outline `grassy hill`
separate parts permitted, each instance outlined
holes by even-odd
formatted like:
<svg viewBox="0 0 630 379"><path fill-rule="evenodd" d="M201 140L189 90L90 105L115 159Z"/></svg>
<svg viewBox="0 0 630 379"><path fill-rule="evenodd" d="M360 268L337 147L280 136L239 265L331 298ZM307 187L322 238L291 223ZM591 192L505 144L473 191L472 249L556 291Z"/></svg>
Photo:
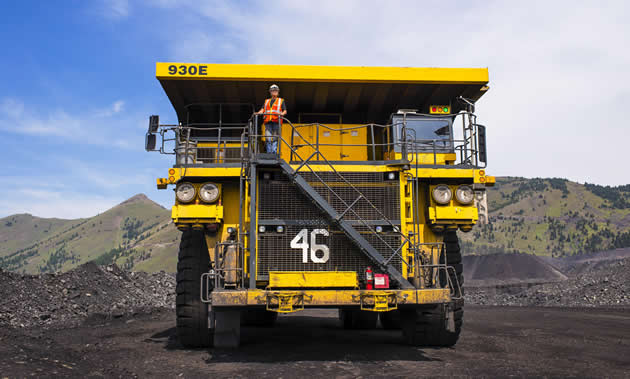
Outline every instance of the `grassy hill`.
<svg viewBox="0 0 630 379"><path fill-rule="evenodd" d="M588 184L584 185L561 179L530 179L506 177L498 178L496 186L488 191L491 224L476 226L470 233L460 233L463 250L466 254L512 253L517 252L557 257L630 246L630 186L606 187ZM71 220L38 218L27 214L19 214L0 219L0 269L31 273L64 271L91 260L101 263L116 263L124 268L151 272L159 270L175 271L177 251L180 235L170 220L170 212L143 195L137 195L99 215L90 218Z"/></svg>
<svg viewBox="0 0 630 379"><path fill-rule="evenodd" d="M30 273L64 271L91 260L101 263L116 263L123 267L152 271L162 269L175 271L176 259L175 251L179 242L179 233L171 223L170 212L143 195L137 195L95 217L75 220L45 219L27 215L15 215L0 219L0 268Z"/></svg>
<svg viewBox="0 0 630 379"><path fill-rule="evenodd" d="M470 233L460 233L463 248L467 253L482 254L505 252L520 252L558 257L630 246L630 185L611 187L577 183L562 179L530 179L506 177L498 178L496 186L489 190L488 195L491 224L476 226Z"/></svg>

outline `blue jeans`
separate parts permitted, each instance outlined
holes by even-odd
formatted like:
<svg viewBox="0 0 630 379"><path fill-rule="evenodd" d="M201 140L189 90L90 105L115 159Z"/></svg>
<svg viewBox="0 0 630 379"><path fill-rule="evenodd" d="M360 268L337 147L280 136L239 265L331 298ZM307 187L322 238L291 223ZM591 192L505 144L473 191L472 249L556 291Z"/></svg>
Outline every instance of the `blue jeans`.
<svg viewBox="0 0 630 379"><path fill-rule="evenodd" d="M280 127L279 123L269 122L265 124L265 134L266 148L266 152L276 154L278 153L278 138L280 131Z"/></svg>

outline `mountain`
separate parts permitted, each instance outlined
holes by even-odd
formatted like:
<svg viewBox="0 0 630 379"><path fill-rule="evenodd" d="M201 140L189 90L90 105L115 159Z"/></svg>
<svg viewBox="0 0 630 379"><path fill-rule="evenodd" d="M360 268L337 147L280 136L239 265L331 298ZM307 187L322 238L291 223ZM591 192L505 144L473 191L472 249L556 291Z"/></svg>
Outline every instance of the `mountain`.
<svg viewBox="0 0 630 379"><path fill-rule="evenodd" d="M459 233L464 254L481 255L496 253L525 253L557 258L630 246L630 185L613 187L577 183L561 179L529 179L513 177L501 177L488 193L491 224L476 226L470 233ZM65 271L89 261L100 263L115 263L124 268L149 272L161 270L175 271L180 234L170 220L170 212L142 194L137 195L94 217L72 220L39 218L26 214L18 214L0 219L0 269L31 273Z"/></svg>
<svg viewBox="0 0 630 379"><path fill-rule="evenodd" d="M490 224L476 226L470 233L460 233L463 251L469 254L509 253L520 252L546 256L561 257L626 247L630 247L630 185L613 187L590 184L581 184L562 179L529 179L513 177L498 177L496 185L488 190L488 203Z"/></svg>
<svg viewBox="0 0 630 379"><path fill-rule="evenodd" d="M98 263L116 263L125 268L147 271L153 271L162 269L174 271L176 266L176 252L179 241L179 233L171 222L170 212L141 193L94 217L72 220L38 218L27 214L15 215L0 219L0 268L8 270L30 273L62 271L66 271L83 263L94 260Z"/></svg>

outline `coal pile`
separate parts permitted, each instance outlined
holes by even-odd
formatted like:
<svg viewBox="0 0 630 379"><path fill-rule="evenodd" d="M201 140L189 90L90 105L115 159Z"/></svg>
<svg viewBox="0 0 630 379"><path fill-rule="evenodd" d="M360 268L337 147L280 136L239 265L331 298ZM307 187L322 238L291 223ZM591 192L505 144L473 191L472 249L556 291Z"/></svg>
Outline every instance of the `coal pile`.
<svg viewBox="0 0 630 379"><path fill-rule="evenodd" d="M0 326L24 327L39 326L71 326L79 324L86 319L92 317L117 318L123 316L150 312L162 308L175 308L175 278L173 274L162 272L150 274L139 272L126 272L115 265L99 266L93 263L87 263L67 272L50 274L30 275L0 271Z"/></svg>
<svg viewBox="0 0 630 379"><path fill-rule="evenodd" d="M606 307L630 307L630 258L578 262L568 267L565 272L567 279L560 282L537 284L527 283L478 287L466 287L466 300L468 304L492 305L531 306Z"/></svg>
<svg viewBox="0 0 630 379"><path fill-rule="evenodd" d="M517 253L513 254L494 254L477 256L471 255L463 257L464 271L464 281L466 285L476 287L531 283L553 282L566 280L567 276L557 268L550 264L540 257L534 255L522 253Z"/></svg>

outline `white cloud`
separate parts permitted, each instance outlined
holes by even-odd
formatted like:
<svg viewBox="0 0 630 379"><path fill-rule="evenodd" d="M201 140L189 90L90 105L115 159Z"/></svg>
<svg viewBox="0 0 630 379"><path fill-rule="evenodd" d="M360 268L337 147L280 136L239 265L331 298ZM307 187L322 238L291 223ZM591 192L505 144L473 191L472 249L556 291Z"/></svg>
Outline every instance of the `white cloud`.
<svg viewBox="0 0 630 379"><path fill-rule="evenodd" d="M0 112L12 118L17 118L22 116L24 111L24 104L16 99L10 98L4 98L0 104Z"/></svg>
<svg viewBox="0 0 630 379"><path fill-rule="evenodd" d="M19 134L42 137L55 137L83 144L106 146L111 146L122 149L139 149L141 145L137 140L130 141L131 137L138 137L138 130L130 137L128 130L123 139L117 131L126 130L126 125L137 125L139 118L124 113L124 101L118 100L105 108L97 109L79 113L70 114L63 109L59 109L43 114L32 106L26 106L19 100L11 98L5 98L0 101L0 130L6 133Z"/></svg>
<svg viewBox="0 0 630 379"><path fill-rule="evenodd" d="M113 190L135 188L142 187L154 183L155 177L145 172L140 172L138 167L134 167L131 172L128 165L122 163L118 166L116 165L107 167L91 162L86 162L75 159L62 158L59 165L60 173L68 172L84 186L97 189L101 192L109 192Z"/></svg>
<svg viewBox="0 0 630 379"><path fill-rule="evenodd" d="M120 19L127 18L130 13L130 8L128 0L103 0L103 6L102 13L104 17L112 19Z"/></svg>
<svg viewBox="0 0 630 379"><path fill-rule="evenodd" d="M489 67L491 90L478 104L479 120L488 126L490 162L489 172L500 175L553 176L606 184L630 183L630 170L620 170L616 163L625 161L626 140L630 135L623 123L630 100L630 51L624 47L630 45L629 3L620 1L598 2L571 1L487 2L474 6L459 2L404 2L348 1L295 2L287 0L244 5L234 2L201 2L187 0L162 2L158 5L183 15L194 13L199 18L196 23L187 18L185 27L168 30L173 61L190 60L212 62L230 60L236 63L376 65L394 66Z"/></svg>
<svg viewBox="0 0 630 379"><path fill-rule="evenodd" d="M96 111L95 114L98 117L110 117L123 111L124 110L125 102L122 100L117 100L109 106L103 109Z"/></svg>

